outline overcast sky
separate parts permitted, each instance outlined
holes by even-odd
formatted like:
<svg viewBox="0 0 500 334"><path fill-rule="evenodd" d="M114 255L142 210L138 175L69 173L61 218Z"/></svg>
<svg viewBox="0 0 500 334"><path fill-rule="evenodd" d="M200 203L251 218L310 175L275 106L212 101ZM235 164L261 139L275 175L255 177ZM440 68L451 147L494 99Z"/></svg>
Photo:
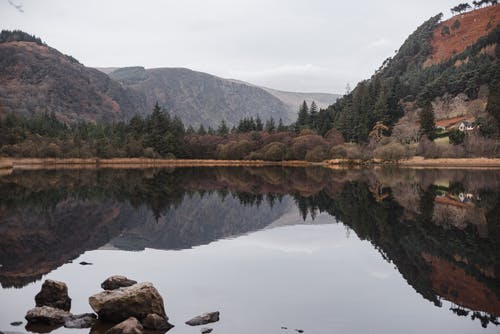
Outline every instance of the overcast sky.
<svg viewBox="0 0 500 334"><path fill-rule="evenodd" d="M139 65L149 68L160 67L185 67L214 74L222 77L242 80L276 89L297 91L343 93L347 83L354 85L374 72L385 58L393 55L408 35L427 19L440 12L450 17L449 10L459 0L425 0L413 1L391 0L366 1L308 0L165 0L161 1L89 0L0 0L0 24L2 29L20 29L38 36L52 47L73 56L86 66L99 67L117 67ZM13 5L23 4L21 11Z"/></svg>

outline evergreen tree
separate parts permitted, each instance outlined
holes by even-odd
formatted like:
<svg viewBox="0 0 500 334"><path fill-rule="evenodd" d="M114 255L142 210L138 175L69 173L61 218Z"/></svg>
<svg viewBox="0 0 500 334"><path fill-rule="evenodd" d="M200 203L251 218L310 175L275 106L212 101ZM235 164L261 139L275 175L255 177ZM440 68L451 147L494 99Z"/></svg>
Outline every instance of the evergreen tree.
<svg viewBox="0 0 500 334"><path fill-rule="evenodd" d="M207 133L203 125L204 124L201 124L198 129L197 134L200 135L206 135Z"/></svg>
<svg viewBox="0 0 500 334"><path fill-rule="evenodd" d="M318 108L315 102L316 101L312 101L310 108L310 110L308 124L311 129L317 129L317 126Z"/></svg>
<svg viewBox="0 0 500 334"><path fill-rule="evenodd" d="M266 132L271 133L275 131L276 129L275 122L273 117L271 117L267 122L266 120L265 130Z"/></svg>
<svg viewBox="0 0 500 334"><path fill-rule="evenodd" d="M287 130L287 129L284 125L282 120L280 117L277 129L278 132L283 132Z"/></svg>
<svg viewBox="0 0 500 334"><path fill-rule="evenodd" d="M497 128L500 129L500 81L497 82L490 85L490 90L487 104L486 111L496 119L497 124Z"/></svg>
<svg viewBox="0 0 500 334"><path fill-rule="evenodd" d="M255 127L254 131L263 131L263 124L261 119L259 115L257 115L255 122Z"/></svg>
<svg viewBox="0 0 500 334"><path fill-rule="evenodd" d="M304 100L302 104L299 109L298 116L296 123L296 131L299 132L300 130L308 125L310 117L309 112L309 108L305 100Z"/></svg>
<svg viewBox="0 0 500 334"><path fill-rule="evenodd" d="M228 134L229 133L229 129L225 121L226 120L222 120L220 125L219 126L217 130L217 134L220 136L224 136Z"/></svg>
<svg viewBox="0 0 500 334"><path fill-rule="evenodd" d="M435 123L434 114L431 103L427 103L422 109L419 116L420 126L420 131L422 135L426 135L432 141L435 137Z"/></svg>

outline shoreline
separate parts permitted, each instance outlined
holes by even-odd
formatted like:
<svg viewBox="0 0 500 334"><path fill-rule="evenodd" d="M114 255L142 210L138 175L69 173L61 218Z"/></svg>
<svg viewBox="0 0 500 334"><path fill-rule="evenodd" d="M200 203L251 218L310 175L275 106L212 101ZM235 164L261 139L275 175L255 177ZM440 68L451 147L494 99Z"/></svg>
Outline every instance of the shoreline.
<svg viewBox="0 0 500 334"><path fill-rule="evenodd" d="M136 158L115 158L109 159L87 158L0 158L0 169L9 170L16 169L20 170L53 169L90 169L109 168L116 169L186 167L260 167L271 166L294 167L321 166L330 168L349 167L393 166L397 167L414 168L500 168L500 158L447 158L425 159L421 157L413 157L406 160L394 161L366 160L368 161L339 159L328 160L321 162L293 161L281 161L277 162L257 160L220 160L186 159L158 159Z"/></svg>

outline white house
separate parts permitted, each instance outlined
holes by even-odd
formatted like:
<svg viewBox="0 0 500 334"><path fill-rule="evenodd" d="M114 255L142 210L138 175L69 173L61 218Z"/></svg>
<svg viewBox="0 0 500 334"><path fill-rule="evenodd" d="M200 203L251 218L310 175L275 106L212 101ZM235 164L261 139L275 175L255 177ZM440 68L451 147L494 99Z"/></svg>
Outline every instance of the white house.
<svg viewBox="0 0 500 334"><path fill-rule="evenodd" d="M474 130L475 126L474 127L473 123L466 121L462 121L459 126L458 129L463 132L466 131L470 131Z"/></svg>

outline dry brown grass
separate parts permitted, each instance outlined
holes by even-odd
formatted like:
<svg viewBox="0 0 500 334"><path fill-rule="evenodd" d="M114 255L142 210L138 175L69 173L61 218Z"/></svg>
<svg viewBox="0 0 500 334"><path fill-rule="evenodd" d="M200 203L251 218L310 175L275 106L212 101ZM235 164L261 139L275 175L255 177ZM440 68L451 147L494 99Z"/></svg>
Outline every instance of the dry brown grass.
<svg viewBox="0 0 500 334"><path fill-rule="evenodd" d="M24 169L58 168L65 169L98 168L114 168L118 169L164 167L232 167L245 167L250 166L254 167L263 166L288 166L292 167L318 165L305 161L283 161L277 162L257 160L220 160L188 159L184 160L180 159L157 159L137 158L89 159L80 159L76 158L68 159L42 158L22 158L18 159L4 159L0 160L0 166L5 166L5 168Z"/></svg>
<svg viewBox="0 0 500 334"><path fill-rule="evenodd" d="M447 60L456 54L462 53L467 47L476 43L479 38L489 33L496 25L500 23L500 6L496 5L457 15L439 24L435 29L432 43L434 51L432 55L423 65L427 67ZM441 32L444 25L450 27L450 34L442 36ZM454 31L451 27L457 19L460 23L460 27Z"/></svg>

